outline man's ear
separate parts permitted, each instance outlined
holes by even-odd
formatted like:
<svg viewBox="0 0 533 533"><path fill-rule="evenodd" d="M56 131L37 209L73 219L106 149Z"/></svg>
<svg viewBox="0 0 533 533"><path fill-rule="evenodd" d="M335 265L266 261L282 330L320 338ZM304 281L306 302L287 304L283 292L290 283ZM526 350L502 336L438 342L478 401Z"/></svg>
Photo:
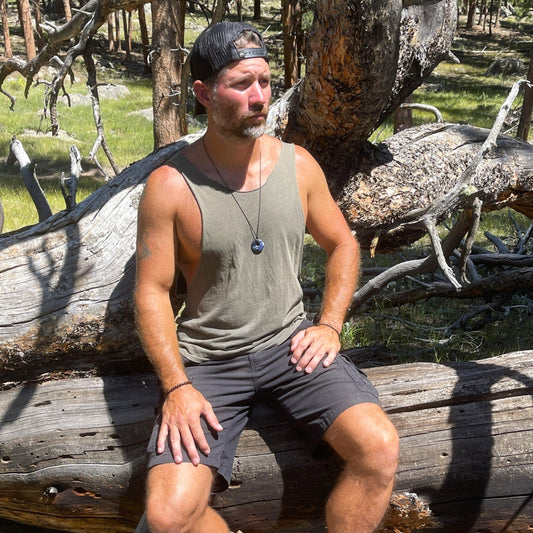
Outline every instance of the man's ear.
<svg viewBox="0 0 533 533"><path fill-rule="evenodd" d="M195 80L193 84L193 90L197 99L199 103L206 107L210 104L212 100L211 91L209 87L200 80Z"/></svg>

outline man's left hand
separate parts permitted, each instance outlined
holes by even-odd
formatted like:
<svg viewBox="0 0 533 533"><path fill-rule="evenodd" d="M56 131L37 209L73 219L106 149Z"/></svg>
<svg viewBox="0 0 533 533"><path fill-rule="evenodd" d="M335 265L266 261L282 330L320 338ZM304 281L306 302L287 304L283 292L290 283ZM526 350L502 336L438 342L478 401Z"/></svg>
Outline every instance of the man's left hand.
<svg viewBox="0 0 533 533"><path fill-rule="evenodd" d="M292 355L291 362L296 365L296 371L304 371L308 373L312 372L321 361L324 367L328 367L335 359L340 349L340 342L338 334L330 327L322 325L313 326L301 331L292 338L291 349Z"/></svg>

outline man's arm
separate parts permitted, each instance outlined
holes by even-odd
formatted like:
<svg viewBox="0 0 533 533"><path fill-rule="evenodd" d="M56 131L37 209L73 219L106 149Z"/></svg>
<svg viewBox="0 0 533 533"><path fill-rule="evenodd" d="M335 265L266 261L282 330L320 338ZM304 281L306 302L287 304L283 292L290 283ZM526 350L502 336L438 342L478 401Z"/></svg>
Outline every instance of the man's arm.
<svg viewBox="0 0 533 533"><path fill-rule="evenodd" d="M170 292L176 272L177 247L176 223L180 183L175 170L163 166L151 175L145 187L138 211L138 226L136 260L136 284L134 297L137 329L144 349L159 377L163 390L167 391L177 385L188 381L184 366L180 357L173 311L170 298ZM173 455L177 463L182 461L181 446L186 449L194 465L200 462L197 446L205 454L210 452L200 424L200 418L204 417L210 426L218 431L222 429L210 405L200 393L189 384L178 388L166 396L162 409L162 421L156 449L161 453L164 449L165 441L169 438Z"/></svg>
<svg viewBox="0 0 533 533"><path fill-rule="evenodd" d="M321 361L324 366L331 364L337 355L340 348L340 334L347 309L352 300L359 276L360 255L358 242L352 234L340 210L331 196L325 177L318 163L303 149L297 147L297 170L307 229L319 245L325 250L327 255L325 288L319 324L301 332L292 340L292 361L297 365L297 369L312 372Z"/></svg>

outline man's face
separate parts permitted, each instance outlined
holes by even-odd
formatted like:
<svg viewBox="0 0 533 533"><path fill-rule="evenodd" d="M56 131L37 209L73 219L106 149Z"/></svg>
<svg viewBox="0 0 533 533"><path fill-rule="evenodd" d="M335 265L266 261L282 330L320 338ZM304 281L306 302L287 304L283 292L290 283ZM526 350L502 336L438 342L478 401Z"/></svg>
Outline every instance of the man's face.
<svg viewBox="0 0 533 533"><path fill-rule="evenodd" d="M264 134L266 126L266 119L271 96L270 79L270 71L268 63L263 58L251 58L232 63L219 74L212 89L212 100L210 120L222 131L227 135L237 139L252 139L257 138Z"/></svg>

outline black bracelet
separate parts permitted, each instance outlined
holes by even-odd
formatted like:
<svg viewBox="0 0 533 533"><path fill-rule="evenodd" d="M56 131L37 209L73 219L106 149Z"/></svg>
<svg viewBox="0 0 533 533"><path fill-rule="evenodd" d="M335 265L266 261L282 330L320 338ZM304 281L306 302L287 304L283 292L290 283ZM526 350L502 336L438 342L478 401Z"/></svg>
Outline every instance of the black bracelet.
<svg viewBox="0 0 533 533"><path fill-rule="evenodd" d="M325 326L330 328L336 332L340 339L341 334L335 327L327 323L320 322L318 325L319 326Z"/></svg>
<svg viewBox="0 0 533 533"><path fill-rule="evenodd" d="M164 394L165 398L172 392L181 387L192 384L192 382L190 381L184 381L174 386L167 390Z"/></svg>

